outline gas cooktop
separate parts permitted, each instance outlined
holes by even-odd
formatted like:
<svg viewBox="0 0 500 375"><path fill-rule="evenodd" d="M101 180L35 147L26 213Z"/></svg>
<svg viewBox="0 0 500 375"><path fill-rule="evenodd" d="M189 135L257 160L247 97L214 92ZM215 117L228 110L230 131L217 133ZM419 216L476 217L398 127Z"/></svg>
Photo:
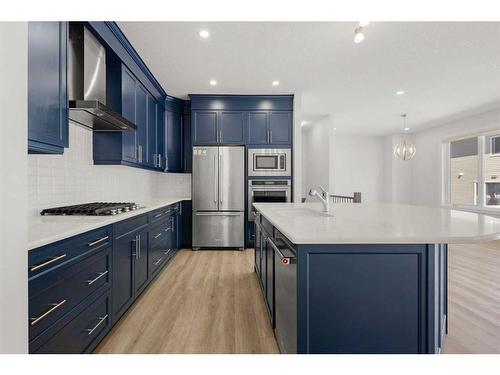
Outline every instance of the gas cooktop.
<svg viewBox="0 0 500 375"><path fill-rule="evenodd" d="M62 215L95 216L110 216L139 209L140 207L135 203L123 203L101 202L92 203L68 206L44 209L39 213L42 215Z"/></svg>

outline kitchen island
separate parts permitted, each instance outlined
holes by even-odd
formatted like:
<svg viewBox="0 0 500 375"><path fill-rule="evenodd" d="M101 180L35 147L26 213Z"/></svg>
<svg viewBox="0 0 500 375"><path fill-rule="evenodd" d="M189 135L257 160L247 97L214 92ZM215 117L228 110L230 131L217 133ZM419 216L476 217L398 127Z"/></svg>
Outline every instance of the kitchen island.
<svg viewBox="0 0 500 375"><path fill-rule="evenodd" d="M313 203L293 204L256 203L255 267L281 353L440 353L447 331L447 245L451 243L470 243L500 239L500 219L484 215L454 210L419 206L384 204L333 204L329 213L322 212L322 205Z"/></svg>

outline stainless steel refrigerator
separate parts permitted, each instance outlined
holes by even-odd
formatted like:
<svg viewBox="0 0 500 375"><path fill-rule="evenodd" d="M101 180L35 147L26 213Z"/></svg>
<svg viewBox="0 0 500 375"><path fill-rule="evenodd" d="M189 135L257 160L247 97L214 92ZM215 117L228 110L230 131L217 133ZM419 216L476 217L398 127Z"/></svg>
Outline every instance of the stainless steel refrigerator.
<svg viewBox="0 0 500 375"><path fill-rule="evenodd" d="M193 249L202 248L222 248L226 247L243 249L244 243L244 146L194 146L193 150L192 183L193 228L192 241Z"/></svg>

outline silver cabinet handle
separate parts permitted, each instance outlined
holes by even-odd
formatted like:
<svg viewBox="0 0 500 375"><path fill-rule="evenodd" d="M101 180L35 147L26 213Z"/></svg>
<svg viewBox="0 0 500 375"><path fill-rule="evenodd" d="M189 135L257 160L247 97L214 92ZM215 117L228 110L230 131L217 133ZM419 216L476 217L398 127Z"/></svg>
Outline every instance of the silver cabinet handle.
<svg viewBox="0 0 500 375"><path fill-rule="evenodd" d="M155 214L154 218L158 218L162 216L163 214L164 213L160 213L156 215Z"/></svg>
<svg viewBox="0 0 500 375"><path fill-rule="evenodd" d="M30 319L31 321L30 325L33 326L37 324L40 321L55 311L59 308L64 304L66 303L66 300L63 300L57 303L52 303L48 305L52 306L52 307L44 313L38 317L32 318Z"/></svg>
<svg viewBox="0 0 500 375"><path fill-rule="evenodd" d="M95 278L91 280L86 280L87 284L87 286L89 286L96 282L98 280L107 274L108 274L109 271L107 269L105 272L101 272L98 274L100 275Z"/></svg>
<svg viewBox="0 0 500 375"><path fill-rule="evenodd" d="M285 256L283 254L278 248L269 236L268 238L267 236L266 241L266 242L270 244L271 246L281 259L283 259Z"/></svg>
<svg viewBox="0 0 500 375"><path fill-rule="evenodd" d="M170 231L168 230L172 230L172 228L171 227L168 227L163 230L166 232Z"/></svg>
<svg viewBox="0 0 500 375"><path fill-rule="evenodd" d="M219 185L219 204L222 204L222 199L223 185L222 187L223 179L223 166L222 155L219 155L219 180L220 178Z"/></svg>
<svg viewBox="0 0 500 375"><path fill-rule="evenodd" d="M106 236L97 240L87 244L88 247L90 247L107 240L109 239L109 236Z"/></svg>
<svg viewBox="0 0 500 375"><path fill-rule="evenodd" d="M159 258L156 262L153 263L154 266L156 266L161 262L163 258Z"/></svg>
<svg viewBox="0 0 500 375"><path fill-rule="evenodd" d="M214 203L217 203L217 180L216 182L217 174L217 157L218 156L214 155Z"/></svg>
<svg viewBox="0 0 500 375"><path fill-rule="evenodd" d="M160 154L158 154L158 167L161 168L162 166L162 155Z"/></svg>
<svg viewBox="0 0 500 375"><path fill-rule="evenodd" d="M135 257L135 259L138 259L139 255L138 250L138 236L136 235L134 239L132 240L133 244L134 242L135 252L131 255Z"/></svg>
<svg viewBox="0 0 500 375"><path fill-rule="evenodd" d="M57 261L66 257L67 255L68 254L64 254L50 258L50 260L40 264L32 266L30 269L31 273L32 272L47 266Z"/></svg>
<svg viewBox="0 0 500 375"><path fill-rule="evenodd" d="M171 251L173 249L166 249L168 250L164 252L164 255L168 255Z"/></svg>
<svg viewBox="0 0 500 375"><path fill-rule="evenodd" d="M271 129L270 131L270 143L272 143L273 142L272 131Z"/></svg>
<svg viewBox="0 0 500 375"><path fill-rule="evenodd" d="M88 333L88 335L92 335L95 330L108 318L108 314L105 315L105 316L97 318L99 319L99 321L94 327L90 329L86 329L86 330Z"/></svg>
<svg viewBox="0 0 500 375"><path fill-rule="evenodd" d="M163 233L159 233L152 238L156 239L159 238L162 234Z"/></svg>
<svg viewBox="0 0 500 375"><path fill-rule="evenodd" d="M137 240L138 248L139 258L143 257L142 256L141 240L141 235L138 235L138 242Z"/></svg>

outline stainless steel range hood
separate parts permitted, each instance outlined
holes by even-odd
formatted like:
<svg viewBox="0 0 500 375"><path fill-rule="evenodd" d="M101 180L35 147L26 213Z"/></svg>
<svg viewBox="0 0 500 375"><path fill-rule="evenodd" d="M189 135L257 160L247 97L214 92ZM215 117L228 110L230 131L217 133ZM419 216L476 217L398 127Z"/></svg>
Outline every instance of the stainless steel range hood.
<svg viewBox="0 0 500 375"><path fill-rule="evenodd" d="M68 61L68 80L69 114L70 120L96 131L137 131L137 126L118 113L106 106L106 50L99 42L96 37L81 24L71 24L69 30Z"/></svg>

